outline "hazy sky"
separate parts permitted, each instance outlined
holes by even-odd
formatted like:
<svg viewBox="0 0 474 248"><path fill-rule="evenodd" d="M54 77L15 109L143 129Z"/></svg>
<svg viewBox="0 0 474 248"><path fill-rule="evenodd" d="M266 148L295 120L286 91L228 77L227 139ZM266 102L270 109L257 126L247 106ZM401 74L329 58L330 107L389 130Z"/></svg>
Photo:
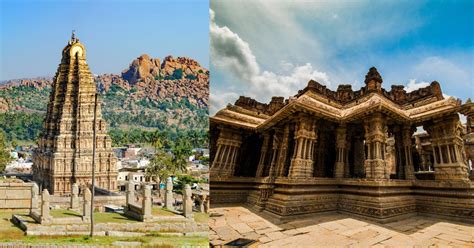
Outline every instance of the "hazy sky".
<svg viewBox="0 0 474 248"><path fill-rule="evenodd" d="M28 77L43 76L53 76L60 61L62 49L67 43L71 35L71 31L75 28L77 36L86 47L87 51L87 57L91 70L94 74L111 73L119 73L129 65L131 61L140 55L146 53L153 57L158 57L162 58L168 55L190 57L195 59L208 69L209 61L209 3L205 1L178 1L174 0L164 1L157 0L141 1L124 0L120 1L65 1L42 1L0 0L0 69L0 80Z"/></svg>
<svg viewBox="0 0 474 248"><path fill-rule="evenodd" d="M232 103L242 94L267 103L273 95L288 97L305 87L309 79L313 79L335 90L340 83L352 84L354 90L360 89L369 68L375 65L383 78L383 87L389 90L391 84L403 84L409 92L435 80L440 82L444 94L460 98L464 101L469 97L474 97L474 1L467 0L453 1L257 1L248 0L237 2L211 0L211 22L210 26L211 40L211 115L228 103Z"/></svg>

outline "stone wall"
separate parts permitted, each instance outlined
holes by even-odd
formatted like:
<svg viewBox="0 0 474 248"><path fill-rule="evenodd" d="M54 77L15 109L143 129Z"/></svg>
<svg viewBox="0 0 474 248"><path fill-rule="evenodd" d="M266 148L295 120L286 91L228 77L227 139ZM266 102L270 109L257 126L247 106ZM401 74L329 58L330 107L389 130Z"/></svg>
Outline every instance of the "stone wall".
<svg viewBox="0 0 474 248"><path fill-rule="evenodd" d="M17 210L22 209L30 209L31 203L31 190L33 183L15 182L0 182L0 209L13 209ZM102 206L110 204L120 206L125 204L125 196L120 195L116 196L95 196L95 205L98 210L103 211ZM50 204L53 206L57 205L63 208L69 207L70 203L70 197L51 196ZM82 205L82 197L80 197L80 201Z"/></svg>
<svg viewBox="0 0 474 248"><path fill-rule="evenodd" d="M29 209L31 205L31 190L33 183L13 182L0 182L0 209Z"/></svg>

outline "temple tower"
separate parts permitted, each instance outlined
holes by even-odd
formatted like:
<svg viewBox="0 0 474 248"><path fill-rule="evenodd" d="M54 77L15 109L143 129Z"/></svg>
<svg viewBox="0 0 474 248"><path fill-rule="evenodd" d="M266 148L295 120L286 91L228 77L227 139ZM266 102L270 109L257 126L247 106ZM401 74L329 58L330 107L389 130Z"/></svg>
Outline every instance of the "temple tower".
<svg viewBox="0 0 474 248"><path fill-rule="evenodd" d="M86 62L86 50L73 33L71 39L62 52L62 59L54 78L46 115L43 125L43 130L37 142L38 146L33 155L33 179L43 188L47 188L51 194L60 195L69 195L73 184L86 185L92 181L92 168L94 113L96 109L96 152L95 163L96 187L116 191L117 170L116 165L116 158L111 148L111 140L106 131L106 124L101 115L100 99L95 107L96 84Z"/></svg>

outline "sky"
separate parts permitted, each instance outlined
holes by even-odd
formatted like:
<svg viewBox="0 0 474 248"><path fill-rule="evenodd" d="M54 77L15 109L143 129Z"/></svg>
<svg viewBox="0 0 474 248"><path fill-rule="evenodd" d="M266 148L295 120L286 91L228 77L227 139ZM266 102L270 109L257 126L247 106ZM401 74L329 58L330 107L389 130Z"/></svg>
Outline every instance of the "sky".
<svg viewBox="0 0 474 248"><path fill-rule="evenodd" d="M154 0L140 0L136 1L128 0L98 0L94 1L82 0L41 0L34 1L16 0L0 0L0 80L45 76L54 76L60 62L62 50L70 38L72 30L76 30L76 35L87 48L87 61L93 74L113 73L118 74L129 66L132 60L145 53L153 57L163 58L168 55L189 57L194 59L207 69L209 65L209 2L198 0L170 0L166 1Z"/></svg>
<svg viewBox="0 0 474 248"><path fill-rule="evenodd" d="M282 1L219 1L211 0L210 7L210 44L211 68L210 110L211 116L229 103L233 103L241 95L250 96L262 102L269 102L272 96L283 96L287 98L306 86L311 78L335 91L339 84L351 84L354 91L360 89L364 84L364 79L370 67L376 66L384 81L382 87L390 91L392 84L403 85L408 92L426 86L433 81L438 81L445 96L452 96L465 101L469 97L474 98L474 1L469 0L449 1Z"/></svg>

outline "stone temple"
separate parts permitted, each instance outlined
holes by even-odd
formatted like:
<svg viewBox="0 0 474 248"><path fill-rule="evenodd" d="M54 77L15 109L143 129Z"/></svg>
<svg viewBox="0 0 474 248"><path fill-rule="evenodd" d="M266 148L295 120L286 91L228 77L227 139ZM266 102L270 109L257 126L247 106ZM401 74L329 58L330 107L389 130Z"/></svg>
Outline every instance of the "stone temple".
<svg viewBox="0 0 474 248"><path fill-rule="evenodd" d="M415 214L431 215L472 222L474 218L474 183L470 179L471 167L474 154L474 104L469 100L463 104L460 100L443 96L439 83L434 81L429 86L407 93L402 85L392 85L390 92L382 88L382 78L375 68L371 68L365 78L365 86L354 92L350 85L340 85L335 92L312 80L294 96L286 100L282 97L273 97L268 105L247 97L240 97L233 105L229 105L210 118L211 152L211 200L213 204L243 204L277 221L283 221L304 215L328 211L334 211L351 214L381 222L388 222ZM467 128L460 123L460 114L467 115Z"/></svg>
<svg viewBox="0 0 474 248"><path fill-rule="evenodd" d="M96 157L95 164L96 186L105 190L115 191L117 186L117 173L116 164L117 160L111 148L111 139L107 134L105 121L101 118L101 106L99 101L96 110L96 141L93 137L94 113L96 86L93 76L89 70L86 60L86 49L73 34L72 38L62 52L62 59L53 81L46 117L43 124L43 130L37 142L38 146L35 150L33 156L33 179L42 188L46 188L51 194L60 195L70 195L72 184L86 185L92 181L93 141L96 145Z"/></svg>

